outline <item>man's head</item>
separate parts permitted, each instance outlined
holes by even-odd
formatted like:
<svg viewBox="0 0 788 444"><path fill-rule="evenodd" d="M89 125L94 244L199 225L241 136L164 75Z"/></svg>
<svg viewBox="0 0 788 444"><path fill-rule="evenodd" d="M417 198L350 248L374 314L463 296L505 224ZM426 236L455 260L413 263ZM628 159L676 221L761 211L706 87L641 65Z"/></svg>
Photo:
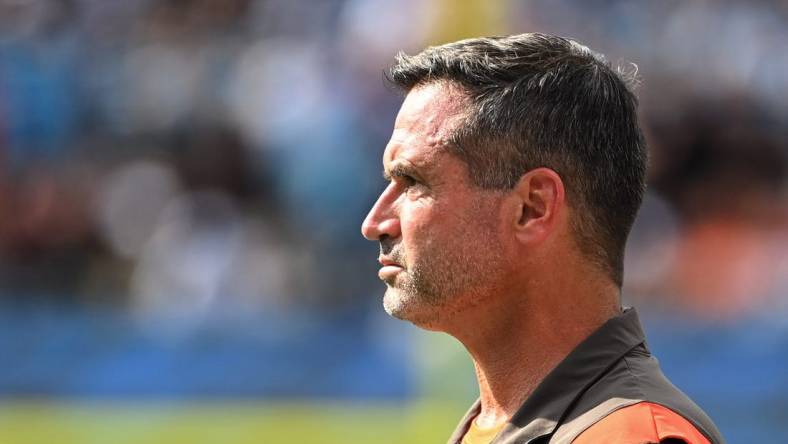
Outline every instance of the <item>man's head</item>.
<svg viewBox="0 0 788 444"><path fill-rule="evenodd" d="M363 230L367 238L381 241L382 261L400 264L382 269L381 277L389 287L384 301L388 311L396 316L423 321L444 311L475 304L518 271L518 257L526 264L532 251L550 255L548 248L572 248L612 282L621 285L624 244L643 196L646 152L636 115L636 100L623 78L598 55L570 40L538 34L528 34L506 37L470 39L430 48L415 56L400 55L387 77L407 94L384 156L384 169L391 182L365 220ZM547 241L564 229L573 242L559 247Z"/></svg>

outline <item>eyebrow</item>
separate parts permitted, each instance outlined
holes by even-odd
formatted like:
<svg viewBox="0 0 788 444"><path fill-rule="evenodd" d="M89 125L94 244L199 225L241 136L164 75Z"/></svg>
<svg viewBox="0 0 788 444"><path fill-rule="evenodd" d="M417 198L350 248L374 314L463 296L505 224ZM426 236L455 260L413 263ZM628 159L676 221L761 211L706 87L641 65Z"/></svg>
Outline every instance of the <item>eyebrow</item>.
<svg viewBox="0 0 788 444"><path fill-rule="evenodd" d="M392 167L388 170L384 169L382 173L384 180L389 181L394 177L404 177L409 176L418 178L419 176L416 169L412 166L408 164L401 163L397 163Z"/></svg>

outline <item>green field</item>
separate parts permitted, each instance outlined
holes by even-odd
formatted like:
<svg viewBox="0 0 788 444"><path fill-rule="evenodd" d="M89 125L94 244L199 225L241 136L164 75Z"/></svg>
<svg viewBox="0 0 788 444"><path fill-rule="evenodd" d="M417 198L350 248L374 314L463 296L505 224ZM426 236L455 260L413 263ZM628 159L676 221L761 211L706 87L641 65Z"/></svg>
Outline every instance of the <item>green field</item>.
<svg viewBox="0 0 788 444"><path fill-rule="evenodd" d="M83 401L21 398L0 400L0 444L250 444L283 443L306 444L426 444L445 443L461 416L478 394L472 365L463 348L451 337L410 329L416 380L416 390L422 400L402 403L368 402L344 402L308 399L300 401L245 400L231 399L224 401L197 399L191 401L165 402L125 400Z"/></svg>
<svg viewBox="0 0 788 444"><path fill-rule="evenodd" d="M466 407L455 403L422 402L405 404L311 402L293 403L253 401L174 403L128 402L58 402L25 400L0 402L0 443L5 444L121 444L226 443L230 444L293 443L305 444L390 443L444 443Z"/></svg>

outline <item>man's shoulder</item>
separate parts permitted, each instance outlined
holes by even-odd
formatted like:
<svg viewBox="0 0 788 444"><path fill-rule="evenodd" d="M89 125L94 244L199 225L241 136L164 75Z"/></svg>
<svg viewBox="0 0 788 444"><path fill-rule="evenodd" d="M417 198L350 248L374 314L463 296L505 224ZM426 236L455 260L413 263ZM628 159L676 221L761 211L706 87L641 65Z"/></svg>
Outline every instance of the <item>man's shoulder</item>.
<svg viewBox="0 0 788 444"><path fill-rule="evenodd" d="M701 408L668 380L662 372L658 363L645 346L641 345L631 350L582 394L556 435L577 438L566 442L586 443L595 442L626 443L658 442L668 438L684 439L686 443L717 443L723 441L713 423ZM600 439L606 435L612 439Z"/></svg>
<svg viewBox="0 0 788 444"><path fill-rule="evenodd" d="M612 412L585 430L572 441L573 444L613 443L622 444L658 443L670 441L691 444L710 444L709 440L691 423L685 418L667 407L649 402L640 402Z"/></svg>

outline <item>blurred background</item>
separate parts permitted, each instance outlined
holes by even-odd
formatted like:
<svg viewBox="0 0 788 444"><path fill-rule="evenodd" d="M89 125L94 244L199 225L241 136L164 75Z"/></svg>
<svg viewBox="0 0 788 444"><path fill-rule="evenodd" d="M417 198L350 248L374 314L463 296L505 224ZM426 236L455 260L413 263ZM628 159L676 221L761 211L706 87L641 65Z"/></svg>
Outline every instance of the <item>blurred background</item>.
<svg viewBox="0 0 788 444"><path fill-rule="evenodd" d="M652 152L649 192L630 241L625 274L625 299L638 307L653 348L669 377L708 411L731 443L788 443L788 3L784 1L443 0L0 0L0 357L0 443L443 443L477 393L470 360L450 337L423 332L386 316L381 307L382 285L376 278L377 245L362 240L359 223L383 187L380 158L402 98L383 85L382 73L398 50L414 53L426 46L472 36L540 31L576 38L628 70L639 69L642 120Z"/></svg>

